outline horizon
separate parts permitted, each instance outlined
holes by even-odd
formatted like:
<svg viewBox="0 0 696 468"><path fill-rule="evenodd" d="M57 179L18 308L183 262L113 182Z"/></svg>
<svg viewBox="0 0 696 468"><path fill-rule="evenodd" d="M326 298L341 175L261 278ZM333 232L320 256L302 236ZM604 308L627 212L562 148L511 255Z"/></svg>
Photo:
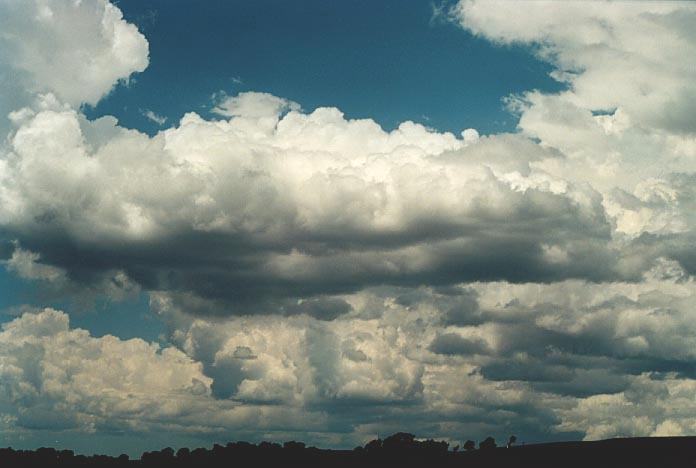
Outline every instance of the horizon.
<svg viewBox="0 0 696 468"><path fill-rule="evenodd" d="M77 456L93 457L104 456L115 458L126 455L132 460L141 459L148 454L172 450L176 457L180 449L191 451L202 449L212 451L217 447L229 448L235 446L243 446L250 445L259 449L294 449L311 450L315 449L328 452L363 452L371 443L380 442L379 449L384 448L384 442L395 437L405 435L414 437L411 442L415 442L416 445L431 442L446 444L444 449L438 447L437 451L442 451L448 453L462 453L484 451L494 448L499 449L522 448L527 447L537 449L546 446L559 446L572 444L592 446L615 442L619 443L637 441L651 441L658 442L691 439L696 439L696 436L650 436L628 437L615 437L597 440L566 440L530 443L514 440L506 443L491 436L479 441L464 439L463 447L459 445L453 446L445 441L429 438L419 437L413 434L398 432L388 436L383 439L379 438L369 440L352 448L337 448L308 445L300 440L274 441L262 440L254 443L241 440L235 440L224 442L215 442L208 446L188 447L173 447L169 446L152 449L133 456L125 452L116 451L110 455L99 453L85 453L77 452L67 448L62 449L49 446L37 447L33 449L16 449L12 447L0 447L0 450L12 450L16 452L35 452L42 449L46 449L58 451L67 450ZM491 447L481 447L488 440L492 440L495 445ZM469 442L474 444L467 449L464 445Z"/></svg>
<svg viewBox="0 0 696 468"><path fill-rule="evenodd" d="M351 448L382 435L403 431L454 445L515 434L521 443L696 435L696 191L696 3L617 1L394 0L337 2L110 0L1 0L0 19L0 445L28 449L51 445L80 453L137 454L170 446L208 447L221 441L300 440L319 447Z"/></svg>

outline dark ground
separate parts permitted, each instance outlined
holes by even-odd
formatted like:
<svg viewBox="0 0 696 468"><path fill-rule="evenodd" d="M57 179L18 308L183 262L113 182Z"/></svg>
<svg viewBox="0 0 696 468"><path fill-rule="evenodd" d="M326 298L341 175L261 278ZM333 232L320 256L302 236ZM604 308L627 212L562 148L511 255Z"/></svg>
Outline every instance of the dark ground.
<svg viewBox="0 0 696 468"><path fill-rule="evenodd" d="M383 440L377 440L352 450L329 450L306 447L301 442L289 442L282 445L265 442L256 445L243 442L231 443L224 446L216 445L211 449L181 449L176 452L170 448L143 454L140 460L129 460L125 454L119 457L74 455L71 451L43 448L32 451L17 451L10 449L0 449L0 467L148 467L176 468L181 467L315 467L479 467L483 468L510 467L588 468L609 467L696 467L696 437L636 438L615 439L593 442L567 442L521 446L480 448L467 451L455 451L444 442L430 441L418 442L412 434L398 433Z"/></svg>

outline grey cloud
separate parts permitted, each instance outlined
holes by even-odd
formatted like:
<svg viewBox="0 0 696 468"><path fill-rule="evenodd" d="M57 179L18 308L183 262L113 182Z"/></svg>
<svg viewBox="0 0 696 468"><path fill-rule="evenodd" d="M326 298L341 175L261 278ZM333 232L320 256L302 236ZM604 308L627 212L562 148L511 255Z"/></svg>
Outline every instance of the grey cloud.
<svg viewBox="0 0 696 468"><path fill-rule="evenodd" d="M453 301L454 303L451 302L444 307L444 311L443 324L448 325L474 325L482 323L481 311L477 299L477 294L472 290L466 290Z"/></svg>
<svg viewBox="0 0 696 468"><path fill-rule="evenodd" d="M352 349L348 348L350 349L345 349L342 353L343 356L355 362L361 362L368 361L369 359L366 354L362 351L358 349Z"/></svg>
<svg viewBox="0 0 696 468"><path fill-rule="evenodd" d="M237 393L239 386L245 378L245 373L243 369L243 365L237 355L237 351L240 347L236 347L233 356L215 359L213 363L204 361L204 371L206 375L213 379L210 387L213 397L221 399L227 399L231 398Z"/></svg>
<svg viewBox="0 0 696 468"><path fill-rule="evenodd" d="M437 336L432 342L429 347L431 351L438 354L451 355L485 354L488 351L488 347L485 341L478 339L473 339L467 338L455 333L444 333Z"/></svg>
<svg viewBox="0 0 696 468"><path fill-rule="evenodd" d="M503 360L489 364L483 366L481 372L484 377L491 380L502 381L516 380L528 382L570 382L574 376L574 369L563 366L559 366L539 361L533 362L517 361L513 359L509 360Z"/></svg>
<svg viewBox="0 0 696 468"><path fill-rule="evenodd" d="M289 305L282 309L289 315L302 314L306 314L312 317L323 320L332 320L350 312L352 308L350 304L343 300L334 298L318 298L314 299L304 300L302 302Z"/></svg>

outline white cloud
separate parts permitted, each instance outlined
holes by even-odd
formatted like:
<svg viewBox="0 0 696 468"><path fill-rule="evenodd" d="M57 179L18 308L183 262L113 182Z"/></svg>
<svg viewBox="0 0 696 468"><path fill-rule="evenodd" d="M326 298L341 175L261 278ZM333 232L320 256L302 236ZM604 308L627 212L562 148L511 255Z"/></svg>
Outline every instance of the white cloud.
<svg viewBox="0 0 696 468"><path fill-rule="evenodd" d="M161 126L165 124L168 118L158 114L157 114L153 111L148 109L146 110L142 110L141 108L141 114L147 118L149 120L153 122L159 126Z"/></svg>
<svg viewBox="0 0 696 468"><path fill-rule="evenodd" d="M370 120L346 120L336 108L321 108L307 114L285 108L284 100L253 92L235 98L235 115L228 120L207 121L195 114L187 114L178 125L151 137L115 126L107 117L90 123L75 111L50 101L22 117L0 171L0 224L26 248L40 255L44 263L73 272L77 267L90 276L116 269L153 289L177 290L186 282L196 295L213 299L218 292L205 293L211 275L240 289L220 288L248 298L242 311L255 313L264 307L259 301L326 294L336 289L349 290L386 282L398 284L420 276L440 276L443 283L484 277L526 280L572 276L594 278L616 275L610 264L609 227L598 194L588 186L575 185L531 168L535 162L559 157L524 138L511 135L480 138L473 144L407 121L389 133ZM542 245L556 245L568 258L563 267L544 252ZM84 256L78 264L62 254L67 242L78 245ZM143 249L152 262L122 262ZM190 269L185 258L196 257L201 269ZM159 239L171 239L153 250L145 246ZM516 270L501 266L504 262L527 265ZM167 264L168 275L161 275L159 268ZM337 263L351 266L336 270Z"/></svg>
<svg viewBox="0 0 696 468"><path fill-rule="evenodd" d="M109 335L99 338L92 337L83 329L70 329L67 314L51 309L46 309L36 314L28 313L3 325L0 335L0 385L4 399L14 408L14 425L32 428L73 429L89 432L110 427L132 430L143 430L149 424L163 424L172 418L185 417L191 400L209 394L210 379L202 374L200 364L195 363L175 348L159 349L158 345L135 339L124 341Z"/></svg>
<svg viewBox="0 0 696 468"><path fill-rule="evenodd" d="M153 295L153 306L172 326L172 340L192 357L205 363L207 373L217 376L212 386L216 396L250 402L281 401L287 404L304 406L327 405L345 400L371 404L407 401L420 398L422 389L422 365L405 357L405 349L408 345L395 324L379 327L377 321L338 321L324 322L305 316L293 318L275 318L252 317L210 321L194 319L172 306L165 294ZM240 350L247 351L240 358Z"/></svg>
<svg viewBox="0 0 696 468"><path fill-rule="evenodd" d="M462 131L462 137L465 143L469 144L474 143L475 143L479 140L480 136L477 130L476 130L472 128L469 128Z"/></svg>
<svg viewBox="0 0 696 468"><path fill-rule="evenodd" d="M83 103L94 104L112 89L116 81L127 79L132 73L142 71L148 66L148 42L135 26L124 21L120 10L106 0L61 1L31 0L24 1L8 0L0 3L0 51L0 67L9 67L21 82L23 88L33 93L52 92L62 100L75 106Z"/></svg>
<svg viewBox="0 0 696 468"><path fill-rule="evenodd" d="M40 256L38 254L18 248L13 251L11 258L4 263L9 271L15 272L19 277L27 279L34 279L50 281L65 281L65 272L61 269L39 263Z"/></svg>
<svg viewBox="0 0 696 468"><path fill-rule="evenodd" d="M225 96L223 100L213 109L213 112L221 116L228 117L262 118L267 117L275 118L288 111L300 111L300 106L296 103L267 93L253 92L244 92L234 96Z"/></svg>
<svg viewBox="0 0 696 468"><path fill-rule="evenodd" d="M461 0L451 13L465 29L499 43L533 45L537 54L554 65L553 76L567 83L568 89L554 95L531 90L512 100L513 106L521 113L519 127L526 134L540 139L542 143L558 148L574 161L571 165L558 167L567 177L581 177L601 189L614 187L629 188L645 177L654 176L669 170L693 170L694 158L683 159L670 150L668 141L672 135L690 134L693 139L696 124L688 111L696 98L696 59L691 52L696 41L691 26L696 15L696 8L692 2L565 2L543 1L521 2Z"/></svg>
<svg viewBox="0 0 696 468"><path fill-rule="evenodd" d="M620 436L681 436L693 433L696 428L695 408L693 403L696 392L696 380L676 378L672 376L662 379L652 379L650 374L642 374L634 378L629 388L621 393L595 395L579 400L577 405L561 412L562 421L558 428L562 430L579 430L585 432L587 441Z"/></svg>

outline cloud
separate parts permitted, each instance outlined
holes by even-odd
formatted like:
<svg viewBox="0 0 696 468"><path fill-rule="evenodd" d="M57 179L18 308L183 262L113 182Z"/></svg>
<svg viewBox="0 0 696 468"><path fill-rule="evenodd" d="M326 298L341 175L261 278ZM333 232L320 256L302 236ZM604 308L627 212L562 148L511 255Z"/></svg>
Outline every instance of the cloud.
<svg viewBox="0 0 696 468"><path fill-rule="evenodd" d="M696 427L693 415L695 409L693 403L696 381L680 379L669 376L663 379L655 379L647 373L634 378L628 389L620 393L594 395L580 400L577 405L564 412L563 421L559 428L565 430L582 427L588 428L585 439L593 440L611 437L618 433L628 436L684 436L692 433Z"/></svg>
<svg viewBox="0 0 696 468"><path fill-rule="evenodd" d="M50 2L39 0L20 1L10 0L0 4L0 28L4 32L0 37L0 65L4 70L10 69L19 75L14 80L20 81L23 88L30 93L51 92L63 101L75 106L85 103L94 105L109 92L118 80L126 80L132 73L142 71L148 66L148 42L135 26L124 21L120 10L106 0L87 0L76 2L65 0Z"/></svg>
<svg viewBox="0 0 696 468"><path fill-rule="evenodd" d="M690 237L659 238L646 249L639 235L654 230L648 223L671 223L666 235L684 227L683 212L670 207L637 210L625 203L638 188L615 169L587 165L588 159L618 153L616 167L622 167L626 132L638 138L641 115L625 107L597 116L569 91L558 95L526 94L519 102L523 133L542 140L541 145L521 135L479 136L475 129L464 130L462 139L409 122L388 133L371 120L347 120L336 108L320 108L306 114L292 101L256 91L223 97L213 111L227 120L206 120L193 113L153 137L120 128L108 117L91 122L52 95L42 95L34 104L15 113L10 145L0 167L0 223L6 236L51 268L61 268L74 282L90 281L118 270L146 290L166 292L208 314L293 313L299 302L380 285L455 284L464 281L554 281L575 278L597 281L639 278L661 256L678 260L690 271L692 262L684 251ZM499 41L544 42L540 54L562 67L579 37L544 23L542 36L511 33L505 20L469 1L457 8L464 26ZM544 125L561 125L562 133L543 133ZM612 16L616 30L629 26ZM79 255L65 255L73 245ZM603 184L616 179L620 187ZM600 183L592 187L598 170Z"/></svg>
<svg viewBox="0 0 696 468"><path fill-rule="evenodd" d="M167 118L158 114L157 114L151 110L142 110L141 108L141 114L146 117L146 118L159 126L161 126L165 124L167 120Z"/></svg>
<svg viewBox="0 0 696 468"><path fill-rule="evenodd" d="M691 313L696 296L693 280L663 273L677 267L666 261L658 265L642 283L627 282L596 284L573 280L548 284L479 283L442 288L378 288L341 296L353 309L332 321L320 321L308 316L279 317L196 318L162 300L152 305L168 325L171 340L187 354L204 363L204 372L222 385L218 398L255 402L263 394L266 403L322 408L331 424L341 424L355 432L368 427L381 432L389 427L429 427L432 435L451 434L447 420L476 438L514 420L514 432L550 437L569 437L550 432L580 433L588 438L651 434L662 421L660 405L669 403L667 395L653 406L651 393L635 384L644 380L652 386L668 380L671 385L690 385L693 379L694 346ZM637 400L637 413L651 414L651 424L638 427L619 424L601 429L585 406L597 396L625 394ZM451 323L444 319L449 307L475 300L468 308L478 319ZM379 404L378 420L365 409ZM341 413L348 401L353 415ZM682 425L692 416L685 410Z"/></svg>
<svg viewBox="0 0 696 468"><path fill-rule="evenodd" d="M101 431L113 426L132 433L166 426L175 435L193 431L207 437L232 431L257 440L270 428L295 437L333 437L334 442L348 445L400 427L434 437L481 437L504 428L529 438L567 438L579 433L588 438L688 431L693 415L677 398L691 398L694 333L691 315L696 296L693 280L662 276L656 272L642 283L595 284L574 280L550 284L479 283L441 288L376 288L339 297L352 308L330 322L307 315L202 318L172 307L166 296L154 297L152 307L166 324L168 339L175 347L162 349L142 341L90 337L86 331L70 329L66 315L51 309L23 315L6 324L0 336L3 383L10 391L12 430L71 428L78 431ZM443 320L448 302L455 306L463 299L475 300L479 320L449 324ZM121 362L112 372L107 376L99 372L109 362Z"/></svg>
<svg viewBox="0 0 696 468"><path fill-rule="evenodd" d="M23 250L20 248L14 248L10 258L5 263L8 270L15 273L22 278L43 280L52 282L65 280L65 272L57 268L39 263L40 255Z"/></svg>
<svg viewBox="0 0 696 468"><path fill-rule="evenodd" d="M101 298L106 298L117 301L135 297L140 291L140 287L130 279L123 271L115 270L109 271L88 281L76 281L71 278L66 270L41 263L39 255L21 248L15 244L10 258L6 260L0 260L0 265L4 266L7 271L27 280L38 281L42 283L41 290L33 294L33 301L60 300L67 301L82 308L91 308Z"/></svg>
<svg viewBox="0 0 696 468"><path fill-rule="evenodd" d="M612 2L587 5L583 2L532 2L528 4L463 0L450 10L450 17L470 32L500 44L528 45L536 55L554 66L552 76L566 85L566 89L555 94L532 90L505 99L510 110L518 114L520 133L538 140L542 146L558 149L565 157L534 162L535 168L576 183L586 182L601 194L602 204L611 223L615 247L623 252L620 271L645 270L646 262L662 256L677 260L690 274L694 272L694 263L687 247L693 240L693 224L686 180L693 178L696 135L694 120L686 111L696 97L692 48L696 40L689 25L696 14L696 9L691 2Z"/></svg>
<svg viewBox="0 0 696 468"><path fill-rule="evenodd" d="M610 263L617 256L609 244L611 231L598 194L586 186L578 186L533 170L530 162L559 156L521 137L510 135L481 138L475 145L409 122L388 133L371 120L346 120L337 109L321 108L307 114L296 111L259 116L259 112L283 112L280 99L268 108L269 95L252 93L237 97L245 110L227 120L208 121L190 113L179 124L152 137L117 127L107 118L92 121L46 97L28 112L11 138L11 147L0 170L0 223L7 236L51 266L66 270L73 280L98 278L108 271L121 271L145 289L187 293L208 301L223 301L226 313L277 312L284 301L348 292L379 284L456 283L464 280L505 279L516 281L548 281L575 276L597 280L619 276ZM548 245L560 253L562 261L548 255Z"/></svg>
<svg viewBox="0 0 696 468"><path fill-rule="evenodd" d="M0 385L5 403L11 404L13 425L19 428L60 430L75 429L88 433L116 428L135 431L144 430L151 424L157 426L186 415L184 407L191 399L210 394L210 379L201 373L201 367L175 348L160 349L157 345L138 339L123 341L109 335L99 338L92 337L84 330L70 328L67 314L51 309L46 309L36 313L27 313L3 325L0 335Z"/></svg>
<svg viewBox="0 0 696 468"><path fill-rule="evenodd" d="M433 341L429 348L433 353L448 355L457 355L480 354L486 352L487 348L485 341L476 339L476 340L469 339L455 333L444 333L437 336Z"/></svg>
<svg viewBox="0 0 696 468"><path fill-rule="evenodd" d="M266 401L322 407L331 403L354 400L372 404L408 400L419 396L421 365L405 358L397 343L397 337L374 332L374 323L336 320L329 322L307 316L268 319L259 317L237 318L209 321L191 320L190 315L169 307L167 302L161 300L152 305L173 327L171 331L173 341L194 358L204 363L206 371L215 376L212 389L217 396L251 402Z"/></svg>
<svg viewBox="0 0 696 468"><path fill-rule="evenodd" d="M687 112L696 97L694 55L689 53L696 41L690 25L696 16L696 9L691 2L609 2L601 3L537 1L527 3L489 2L462 0L450 11L456 21L471 32L501 44L520 44L532 46L537 55L554 66L553 77L567 85L567 90L553 95L531 90L511 99L512 108L520 113L519 128L525 133L561 150L578 165L572 168L562 167L567 175L575 174L591 181L595 187L632 185L647 177L673 170L693 170L694 158L672 153L670 140L684 138L692 142L696 131L696 122Z"/></svg>
<svg viewBox="0 0 696 468"><path fill-rule="evenodd" d="M300 111L300 106L296 103L267 93L255 92L244 92L234 96L227 96L223 94L223 98L212 111L216 114L225 117L270 118L275 119L280 115L290 111Z"/></svg>

